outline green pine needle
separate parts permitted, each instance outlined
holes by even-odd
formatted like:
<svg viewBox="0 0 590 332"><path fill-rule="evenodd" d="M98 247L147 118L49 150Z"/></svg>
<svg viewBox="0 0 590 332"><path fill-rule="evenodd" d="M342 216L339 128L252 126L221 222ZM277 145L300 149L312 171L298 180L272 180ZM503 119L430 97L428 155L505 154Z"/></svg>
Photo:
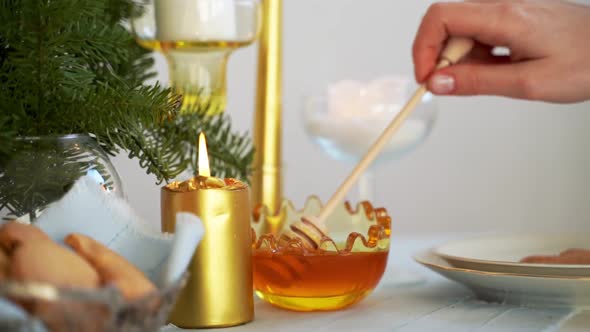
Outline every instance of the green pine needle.
<svg viewBox="0 0 590 332"><path fill-rule="evenodd" d="M123 150L149 174L153 174L157 183L169 181L188 169L196 171L196 141L200 132L204 132L207 136L212 168L217 176L238 178L244 181L248 180L253 153L251 141L247 133L233 133L228 115L207 116L207 107L186 115L179 113L179 97L159 85L144 87L143 82L154 75L152 59L148 51L138 46L133 37L120 23L141 10L131 0L0 0L0 112L0 180L8 174L22 180L26 174L14 174L7 167L22 148L15 144L15 138L78 133L90 134L111 156ZM14 185L0 187L0 205L22 211L23 202L28 202L25 209L31 209L33 205L55 199L58 192L46 188L30 195L46 195L42 198L24 197L15 191L22 189ZM68 166L62 170L78 175L83 173L84 169L73 172L77 164L64 159L60 162Z"/></svg>

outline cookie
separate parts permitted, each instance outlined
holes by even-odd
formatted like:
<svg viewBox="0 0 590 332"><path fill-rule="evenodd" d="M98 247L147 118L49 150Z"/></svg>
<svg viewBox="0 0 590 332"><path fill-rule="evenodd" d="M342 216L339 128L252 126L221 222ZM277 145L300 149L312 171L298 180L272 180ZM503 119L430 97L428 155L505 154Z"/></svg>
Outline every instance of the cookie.
<svg viewBox="0 0 590 332"><path fill-rule="evenodd" d="M150 280L138 269L124 258L90 237L80 234L71 234L66 237L65 242L90 263L96 270L100 276L101 281L103 285L112 284L118 288L126 299L133 300L146 295L156 290L156 288Z"/></svg>
<svg viewBox="0 0 590 332"><path fill-rule="evenodd" d="M25 242L32 241L40 241L51 240L48 235L36 226L25 224L15 221L11 221L0 226L0 246L9 253L10 253L19 245Z"/></svg>
<svg viewBox="0 0 590 332"><path fill-rule="evenodd" d="M552 264L590 264L590 250L586 249L572 248L573 249L568 249L562 252L558 255L535 255L526 257L521 260L522 263Z"/></svg>
<svg viewBox="0 0 590 332"><path fill-rule="evenodd" d="M8 271L10 264L10 258L2 248L0 248L0 282L6 279L7 276L9 271Z"/></svg>
<svg viewBox="0 0 590 332"><path fill-rule="evenodd" d="M100 279L96 270L85 260L75 253L51 241L25 241L14 250L11 257L9 271L9 277L15 281L28 282L41 282L51 284L59 287L78 288L97 288L100 284Z"/></svg>

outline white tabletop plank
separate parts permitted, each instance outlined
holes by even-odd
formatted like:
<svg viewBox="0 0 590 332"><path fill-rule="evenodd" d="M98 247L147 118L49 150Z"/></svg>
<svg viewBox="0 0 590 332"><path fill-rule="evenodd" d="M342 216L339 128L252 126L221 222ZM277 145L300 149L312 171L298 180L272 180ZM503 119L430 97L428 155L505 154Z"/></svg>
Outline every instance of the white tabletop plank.
<svg viewBox="0 0 590 332"><path fill-rule="evenodd" d="M585 332L590 331L590 311L587 310L585 311L572 312L570 316L560 324L556 330L560 332Z"/></svg>
<svg viewBox="0 0 590 332"><path fill-rule="evenodd" d="M522 331L549 331L554 329L561 325L563 319L569 318L570 310L562 309L548 309L544 310L524 308L509 308L501 314L484 324L478 331L482 332L515 330Z"/></svg>
<svg viewBox="0 0 590 332"><path fill-rule="evenodd" d="M377 332L394 331L398 332L419 331L477 331L481 332L508 331L530 332L537 331L552 332L556 331L569 332L586 331L590 330L590 313L584 312L579 314L567 309L543 309L525 308L495 303L489 303L475 299L470 291L459 285L441 277L413 262L412 254L458 236L454 235L438 236L400 236L393 241L388 268L379 286L368 298L354 306L340 311L301 313L279 309L257 299L255 305L255 320L248 324L227 329L212 329L208 331L256 332L275 331L293 332L306 331L358 331ZM170 326L162 329L162 332L184 331Z"/></svg>

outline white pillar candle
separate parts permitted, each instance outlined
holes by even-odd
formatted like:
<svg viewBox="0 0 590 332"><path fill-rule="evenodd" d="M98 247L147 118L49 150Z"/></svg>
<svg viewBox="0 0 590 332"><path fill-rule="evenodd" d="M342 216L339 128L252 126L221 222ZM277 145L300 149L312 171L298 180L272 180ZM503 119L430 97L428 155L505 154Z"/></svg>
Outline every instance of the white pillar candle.
<svg viewBox="0 0 590 332"><path fill-rule="evenodd" d="M228 40L233 40L237 37L236 20L236 12L234 0L155 0L157 34L157 39L161 41Z"/></svg>

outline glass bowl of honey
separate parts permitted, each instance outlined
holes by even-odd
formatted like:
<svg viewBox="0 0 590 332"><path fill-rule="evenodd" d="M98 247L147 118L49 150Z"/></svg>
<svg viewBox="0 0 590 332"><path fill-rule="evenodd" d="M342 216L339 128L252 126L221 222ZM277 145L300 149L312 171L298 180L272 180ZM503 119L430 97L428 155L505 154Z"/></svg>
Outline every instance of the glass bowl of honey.
<svg viewBox="0 0 590 332"><path fill-rule="evenodd" d="M360 301L370 294L378 284L385 270L388 258L391 227L391 219L385 208L376 208L368 201L361 202L355 208L347 202L338 207L326 220L324 224L318 226L303 216L317 216L322 208L321 201L313 195L307 201L302 210L296 210L290 201L284 201L280 210L276 215L268 215L264 209L254 210L253 235L253 270L254 290L258 297L267 302L278 307L298 311L325 311L342 309Z"/></svg>

